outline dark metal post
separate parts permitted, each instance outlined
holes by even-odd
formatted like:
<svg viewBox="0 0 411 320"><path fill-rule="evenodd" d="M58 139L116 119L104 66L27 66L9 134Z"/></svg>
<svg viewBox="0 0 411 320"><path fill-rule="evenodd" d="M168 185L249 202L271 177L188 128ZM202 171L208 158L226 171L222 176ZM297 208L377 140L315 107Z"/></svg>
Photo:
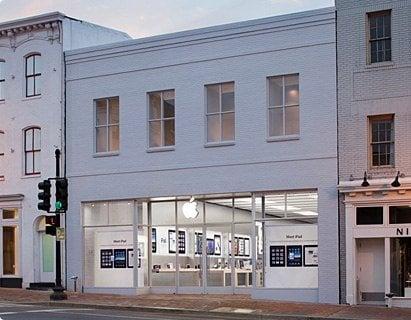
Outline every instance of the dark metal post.
<svg viewBox="0 0 411 320"><path fill-rule="evenodd" d="M50 300L66 300L67 296L62 286L61 279L61 245L56 235L56 250L55 279L55 287L53 288L53 292L50 296ZM56 163L56 178L60 178L60 155L61 153L59 149L55 149ZM60 227L60 214L56 212L56 217L57 223L56 227Z"/></svg>

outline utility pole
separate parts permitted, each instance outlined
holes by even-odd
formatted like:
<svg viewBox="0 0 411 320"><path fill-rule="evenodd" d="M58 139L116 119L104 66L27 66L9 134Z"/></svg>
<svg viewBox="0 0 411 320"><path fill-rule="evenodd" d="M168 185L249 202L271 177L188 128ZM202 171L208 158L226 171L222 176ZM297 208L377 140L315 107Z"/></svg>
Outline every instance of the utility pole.
<svg viewBox="0 0 411 320"><path fill-rule="evenodd" d="M60 241L56 235L56 248L55 281L55 287L53 288L53 292L50 296L50 300L66 300L68 295L64 292L64 288L62 287L61 272L61 245ZM55 149L56 165L56 179L60 178L60 157L61 153L59 149ZM57 209L56 216L56 227L60 228L60 213Z"/></svg>

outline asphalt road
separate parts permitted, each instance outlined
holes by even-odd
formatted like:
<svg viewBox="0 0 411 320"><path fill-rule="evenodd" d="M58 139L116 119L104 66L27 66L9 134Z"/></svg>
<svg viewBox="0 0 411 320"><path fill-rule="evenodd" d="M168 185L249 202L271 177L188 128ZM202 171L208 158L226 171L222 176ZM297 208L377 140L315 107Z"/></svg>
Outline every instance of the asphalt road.
<svg viewBox="0 0 411 320"><path fill-rule="evenodd" d="M174 320L178 319L185 320L206 320L210 319L217 320L233 319L234 318L212 317L209 315L202 316L197 314L192 315L186 314L180 314L173 312L169 314L163 313L145 313L134 311L124 311L105 309L58 307L45 306L1 303L0 301L0 320L38 320L42 319L59 320L78 320L82 319L87 320L106 320L111 319L115 320L130 319L161 320Z"/></svg>

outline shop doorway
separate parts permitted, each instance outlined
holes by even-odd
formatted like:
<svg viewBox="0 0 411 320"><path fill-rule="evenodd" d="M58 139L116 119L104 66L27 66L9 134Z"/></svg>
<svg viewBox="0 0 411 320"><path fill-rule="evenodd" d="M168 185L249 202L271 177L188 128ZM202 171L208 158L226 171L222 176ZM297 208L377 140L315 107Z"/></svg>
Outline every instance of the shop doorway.
<svg viewBox="0 0 411 320"><path fill-rule="evenodd" d="M54 268L55 260L54 258L55 254L55 237L48 235L44 232L40 232L41 244L41 263L40 282L45 283L49 283L54 282L55 278Z"/></svg>
<svg viewBox="0 0 411 320"><path fill-rule="evenodd" d="M374 239L357 239L357 273L358 295L359 303L379 304L384 303L385 295L385 266L384 243L384 238L376 238Z"/></svg>

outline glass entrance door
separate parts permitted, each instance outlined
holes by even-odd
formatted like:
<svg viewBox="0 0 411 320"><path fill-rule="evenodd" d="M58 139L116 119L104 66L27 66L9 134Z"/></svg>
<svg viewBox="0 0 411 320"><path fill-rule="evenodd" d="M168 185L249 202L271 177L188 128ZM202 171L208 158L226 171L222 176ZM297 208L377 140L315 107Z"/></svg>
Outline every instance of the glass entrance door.
<svg viewBox="0 0 411 320"><path fill-rule="evenodd" d="M16 275L16 233L17 227L13 226L4 226L3 229L3 275Z"/></svg>
<svg viewBox="0 0 411 320"><path fill-rule="evenodd" d="M391 292L395 294L395 296L402 297L411 297L411 238L392 238L391 241Z"/></svg>

